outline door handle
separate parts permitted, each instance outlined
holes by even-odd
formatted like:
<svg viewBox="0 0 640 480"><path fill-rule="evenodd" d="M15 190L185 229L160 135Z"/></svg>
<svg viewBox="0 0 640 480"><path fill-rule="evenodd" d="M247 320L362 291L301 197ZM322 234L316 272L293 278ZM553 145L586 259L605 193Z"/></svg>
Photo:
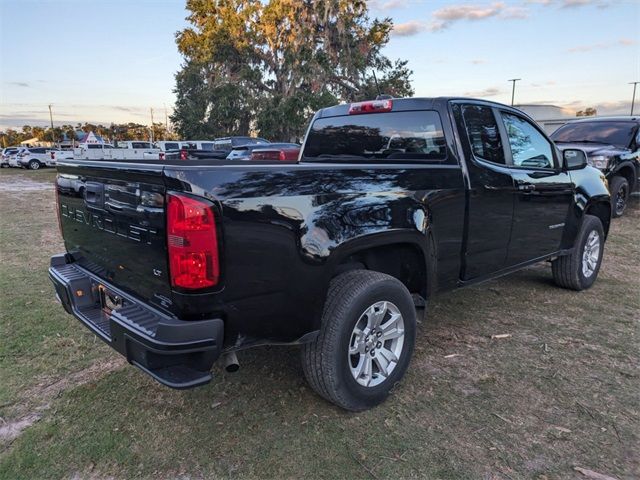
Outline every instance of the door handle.
<svg viewBox="0 0 640 480"><path fill-rule="evenodd" d="M534 184L525 183L523 184L519 184L518 186L518 190L521 191L527 192L534 191L536 187L535 186Z"/></svg>

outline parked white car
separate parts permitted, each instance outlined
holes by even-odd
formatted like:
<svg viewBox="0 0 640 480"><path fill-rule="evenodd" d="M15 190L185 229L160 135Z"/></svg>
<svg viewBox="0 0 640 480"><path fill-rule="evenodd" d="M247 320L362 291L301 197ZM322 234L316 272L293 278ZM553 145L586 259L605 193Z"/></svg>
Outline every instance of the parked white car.
<svg viewBox="0 0 640 480"><path fill-rule="evenodd" d="M9 167L16 168L20 168L21 166L18 160L18 156L24 149L25 148L21 147L17 151L10 154L9 153L8 162Z"/></svg>
<svg viewBox="0 0 640 480"><path fill-rule="evenodd" d="M42 147L29 147L21 150L17 155L17 160L21 168L28 168L32 170L37 170L46 166L55 166L56 164L55 160L51 158L49 151L50 149Z"/></svg>
<svg viewBox="0 0 640 480"><path fill-rule="evenodd" d="M2 168L9 167L9 159L12 154L17 154L18 150L19 152L20 147L9 147L2 149L2 150L0 154L0 167Z"/></svg>

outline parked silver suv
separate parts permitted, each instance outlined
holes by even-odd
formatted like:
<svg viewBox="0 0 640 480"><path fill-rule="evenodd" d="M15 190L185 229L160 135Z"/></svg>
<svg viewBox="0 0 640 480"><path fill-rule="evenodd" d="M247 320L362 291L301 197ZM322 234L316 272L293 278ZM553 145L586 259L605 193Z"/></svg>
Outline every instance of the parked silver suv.
<svg viewBox="0 0 640 480"><path fill-rule="evenodd" d="M55 166L56 162L52 159L48 148L40 147L28 147L30 148L25 148L18 153L18 163L23 168L28 168L34 170L40 169L41 167L48 166Z"/></svg>

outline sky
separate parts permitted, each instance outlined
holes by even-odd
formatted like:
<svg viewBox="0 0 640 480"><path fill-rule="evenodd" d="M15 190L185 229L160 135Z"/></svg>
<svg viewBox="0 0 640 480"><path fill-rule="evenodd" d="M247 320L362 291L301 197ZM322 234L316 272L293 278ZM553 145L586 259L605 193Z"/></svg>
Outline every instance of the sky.
<svg viewBox="0 0 640 480"><path fill-rule="evenodd" d="M589 107L596 107L599 114L629 114L633 87L628 82L640 81L640 0L541 0L465 1L369 0L371 17L391 17L396 27L384 52L388 57L408 59L416 96L473 96L506 103L511 102L511 78L521 78L516 87L515 104L553 104L577 110ZM49 124L49 104L52 108L54 124L85 122L105 124L127 122L150 123L150 109L154 109L154 121L163 121L175 101L173 76L183 62L175 43L175 33L188 26L184 0L0 0L0 129L20 127L25 124L45 126ZM640 112L640 84L635 102Z"/></svg>

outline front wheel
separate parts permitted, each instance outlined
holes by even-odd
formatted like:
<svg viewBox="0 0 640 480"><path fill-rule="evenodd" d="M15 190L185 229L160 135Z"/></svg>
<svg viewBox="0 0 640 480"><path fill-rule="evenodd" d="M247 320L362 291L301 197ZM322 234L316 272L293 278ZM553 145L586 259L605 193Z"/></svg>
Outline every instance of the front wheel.
<svg viewBox="0 0 640 480"><path fill-rule="evenodd" d="M610 183L610 190L612 198L613 208L612 216L615 218L622 216L626 208L630 191L628 180L624 177L620 176L615 176Z"/></svg>
<svg viewBox="0 0 640 480"><path fill-rule="evenodd" d="M34 170L38 170L41 166L40 162L36 160L31 160L28 165L29 165L29 169Z"/></svg>
<svg viewBox="0 0 640 480"><path fill-rule="evenodd" d="M332 280L324 309L320 334L314 342L304 345L302 349L302 362L305 375L312 388L324 398L347 410L360 411L373 407L384 401L395 384L403 378L410 361L416 336L416 322L414 305L410 293L400 281L388 275L373 271L357 270L344 273Z"/></svg>
<svg viewBox="0 0 640 480"><path fill-rule="evenodd" d="M561 287L578 291L590 288L596 280L602 261L604 249L604 231L600 219L591 215L584 215L582 226L575 243L572 253L558 258L552 262L552 271L555 283Z"/></svg>

